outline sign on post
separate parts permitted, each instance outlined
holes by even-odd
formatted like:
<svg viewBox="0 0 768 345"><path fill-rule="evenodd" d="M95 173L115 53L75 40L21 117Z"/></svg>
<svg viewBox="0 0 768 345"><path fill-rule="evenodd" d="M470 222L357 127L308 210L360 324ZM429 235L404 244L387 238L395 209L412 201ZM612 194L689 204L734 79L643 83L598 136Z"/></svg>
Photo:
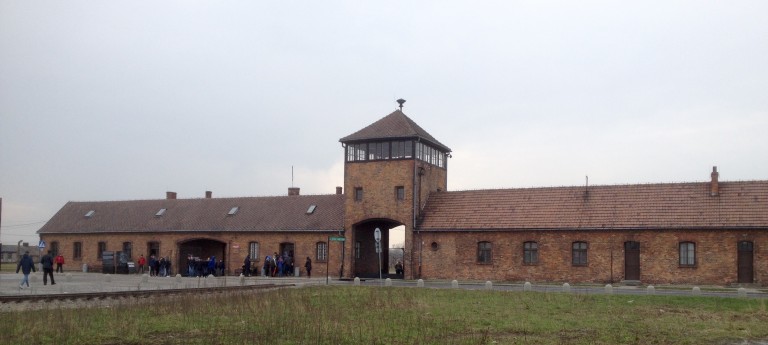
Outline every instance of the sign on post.
<svg viewBox="0 0 768 345"><path fill-rule="evenodd" d="M329 237L329 241L334 241L345 242L345 237Z"/></svg>
<svg viewBox="0 0 768 345"><path fill-rule="evenodd" d="M379 274L380 280L382 279L381 260L381 230L377 227L374 232L374 236L379 267Z"/></svg>

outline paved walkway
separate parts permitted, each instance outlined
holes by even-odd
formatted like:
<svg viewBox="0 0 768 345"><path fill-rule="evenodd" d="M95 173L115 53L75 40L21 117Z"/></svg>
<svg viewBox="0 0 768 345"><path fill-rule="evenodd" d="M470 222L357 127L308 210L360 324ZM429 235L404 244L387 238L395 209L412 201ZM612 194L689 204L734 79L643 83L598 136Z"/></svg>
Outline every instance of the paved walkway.
<svg viewBox="0 0 768 345"><path fill-rule="evenodd" d="M107 275L99 273L72 272L54 273L55 285L51 285L50 280L47 285L43 285L43 276L41 272L30 273L30 288L20 288L19 283L24 275L5 272L0 274L0 295L14 295L27 294L31 295L126 291L212 287L269 284L291 284L295 283L312 284L325 284L325 278L314 278L310 279L297 277L272 278L262 277L244 277L242 283L239 276L202 278L172 277L144 277L138 274L127 274Z"/></svg>
<svg viewBox="0 0 768 345"><path fill-rule="evenodd" d="M56 285L43 285L42 272L37 272L30 274L30 288L19 288L22 274L4 272L0 274L0 295L32 295L126 291L233 286L275 284L308 284L323 285L327 283L335 285L352 285L355 281L332 279L326 281L326 277L318 277L309 279L305 277L286 277L278 278L256 277L243 277L233 276L205 278L169 277L147 277L137 274L127 274L107 275L99 273L85 273L76 271L54 274ZM694 295L693 287L679 286L657 286L650 291L646 286L616 286L611 289L613 294L621 294ZM701 287L700 294L704 296L727 297L737 297L744 296L760 298L768 298L768 293L754 288L741 290L737 288L715 287ZM579 284L567 288L571 293L602 294L607 292L606 287L602 285L583 285ZM536 284L530 286L530 290L542 292L560 292L567 291L562 284ZM490 288L494 290L509 291L525 291L525 285L518 283L494 283ZM429 288L453 288L452 282L440 280L423 282L423 286ZM459 288L480 290L489 288L485 282L459 282ZM391 281L392 286L405 287L419 287L418 281L396 279ZM386 283L377 279L363 279L360 284L364 286L382 286Z"/></svg>

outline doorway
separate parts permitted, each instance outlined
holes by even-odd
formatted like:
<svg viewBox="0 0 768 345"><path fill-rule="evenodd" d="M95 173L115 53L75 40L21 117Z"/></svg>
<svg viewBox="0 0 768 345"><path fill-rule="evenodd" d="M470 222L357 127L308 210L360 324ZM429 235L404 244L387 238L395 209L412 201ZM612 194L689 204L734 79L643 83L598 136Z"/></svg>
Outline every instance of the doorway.
<svg viewBox="0 0 768 345"><path fill-rule="evenodd" d="M632 241L628 241L624 243L625 255L625 280L631 280L640 281L640 242Z"/></svg>
<svg viewBox="0 0 768 345"><path fill-rule="evenodd" d="M754 282L753 278L753 242L749 241L740 241L738 244L738 283L743 283L750 284Z"/></svg>

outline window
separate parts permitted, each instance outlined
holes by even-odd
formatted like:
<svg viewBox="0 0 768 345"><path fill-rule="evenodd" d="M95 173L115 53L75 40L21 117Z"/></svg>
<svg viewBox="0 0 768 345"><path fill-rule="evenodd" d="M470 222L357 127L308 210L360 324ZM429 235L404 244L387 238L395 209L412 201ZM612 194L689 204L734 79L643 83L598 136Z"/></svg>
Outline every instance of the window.
<svg viewBox="0 0 768 345"><path fill-rule="evenodd" d="M106 242L98 242L97 255L97 259L100 260L102 259L103 253L106 249L107 245Z"/></svg>
<svg viewBox="0 0 768 345"><path fill-rule="evenodd" d="M95 210L91 210L87 212L84 216L87 218L91 218L95 214Z"/></svg>
<svg viewBox="0 0 768 345"><path fill-rule="evenodd" d="M679 250L680 254L679 261L680 266L696 266L695 253L695 243L691 242L680 242L679 246Z"/></svg>
<svg viewBox="0 0 768 345"><path fill-rule="evenodd" d="M51 254L51 255L56 256L59 254L59 243L56 241L52 241L54 242L51 242L49 250L50 250ZM41 250L41 255L43 254Z"/></svg>
<svg viewBox="0 0 768 345"><path fill-rule="evenodd" d="M572 265L577 266L583 266L587 265L587 256L588 244L585 242L573 242L572 247Z"/></svg>
<svg viewBox="0 0 768 345"><path fill-rule="evenodd" d="M354 195L355 201L362 201L363 197L363 188L361 187L355 187L354 190Z"/></svg>
<svg viewBox="0 0 768 345"><path fill-rule="evenodd" d="M239 211L239 207L237 206L233 207L232 207L228 213L229 216L233 216L234 215Z"/></svg>
<svg viewBox="0 0 768 345"><path fill-rule="evenodd" d="M311 205L310 205L306 213L309 214L313 214L317 206L318 205L313 204Z"/></svg>
<svg viewBox="0 0 768 345"><path fill-rule="evenodd" d="M392 147L391 152L392 152L391 156L393 159L398 158L412 158L412 141L396 141L391 143Z"/></svg>
<svg viewBox="0 0 768 345"><path fill-rule="evenodd" d="M122 251L126 258L131 259L132 257L132 243L130 242L124 242L122 247Z"/></svg>
<svg viewBox="0 0 768 345"><path fill-rule="evenodd" d="M154 242L148 242L147 245L147 250L148 256L159 256L160 250L160 246L159 242L158 242L152 241Z"/></svg>
<svg viewBox="0 0 768 345"><path fill-rule="evenodd" d="M162 217L165 213L167 209L166 208L162 208L154 215L157 217Z"/></svg>
<svg viewBox="0 0 768 345"><path fill-rule="evenodd" d="M529 241L524 243L524 264L531 265L538 264L538 246L537 242Z"/></svg>
<svg viewBox="0 0 768 345"><path fill-rule="evenodd" d="M405 191L403 186L399 186L395 187L395 192L396 200L400 201L405 200Z"/></svg>
<svg viewBox="0 0 768 345"><path fill-rule="evenodd" d="M258 260L259 256L259 243L257 242L250 242L249 245L249 254L252 260Z"/></svg>
<svg viewBox="0 0 768 345"><path fill-rule="evenodd" d="M364 161L367 159L368 145L367 143L362 143L360 144L351 144L347 145L347 152L346 161L350 162L357 161Z"/></svg>
<svg viewBox="0 0 768 345"><path fill-rule="evenodd" d="M73 249L73 259L76 260L80 260L82 257L82 242L74 242Z"/></svg>
<svg viewBox="0 0 768 345"><path fill-rule="evenodd" d="M370 143L368 147L369 148L368 153L369 153L368 160L376 160L389 159L389 142L379 142L377 143Z"/></svg>
<svg viewBox="0 0 768 345"><path fill-rule="evenodd" d="M361 242L357 241L359 242L355 242L355 246L354 251L355 259L360 259L361 257Z"/></svg>
<svg viewBox="0 0 768 345"><path fill-rule="evenodd" d="M318 242L316 245L317 249L317 253L316 260L319 261L327 261L328 255L328 250L327 243L325 242Z"/></svg>
<svg viewBox="0 0 768 345"><path fill-rule="evenodd" d="M479 242L477 252L477 259L478 263L487 264L491 264L492 254L492 246L490 242Z"/></svg>

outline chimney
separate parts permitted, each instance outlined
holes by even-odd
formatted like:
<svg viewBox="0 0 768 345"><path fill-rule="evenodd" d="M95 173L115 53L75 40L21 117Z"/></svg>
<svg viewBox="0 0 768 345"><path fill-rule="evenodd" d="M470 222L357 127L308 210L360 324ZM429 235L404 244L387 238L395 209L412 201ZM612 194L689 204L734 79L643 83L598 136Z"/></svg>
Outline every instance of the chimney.
<svg viewBox="0 0 768 345"><path fill-rule="evenodd" d="M343 191L343 187L337 186L336 189L336 194L339 195L343 194L342 191Z"/></svg>
<svg viewBox="0 0 768 345"><path fill-rule="evenodd" d="M212 198L212 191L206 191L205 194L205 198L209 199Z"/></svg>
<svg viewBox="0 0 768 345"><path fill-rule="evenodd" d="M719 185L718 180L719 174L717 171L717 167L713 165L713 170L711 174L710 193L711 196L718 196L719 194Z"/></svg>
<svg viewBox="0 0 768 345"><path fill-rule="evenodd" d="M296 196L300 195L300 188L298 187L289 187L288 190L288 195L291 196Z"/></svg>
<svg viewBox="0 0 768 345"><path fill-rule="evenodd" d="M167 191L166 194L166 199L170 200L178 198L177 197L177 193L175 192Z"/></svg>

